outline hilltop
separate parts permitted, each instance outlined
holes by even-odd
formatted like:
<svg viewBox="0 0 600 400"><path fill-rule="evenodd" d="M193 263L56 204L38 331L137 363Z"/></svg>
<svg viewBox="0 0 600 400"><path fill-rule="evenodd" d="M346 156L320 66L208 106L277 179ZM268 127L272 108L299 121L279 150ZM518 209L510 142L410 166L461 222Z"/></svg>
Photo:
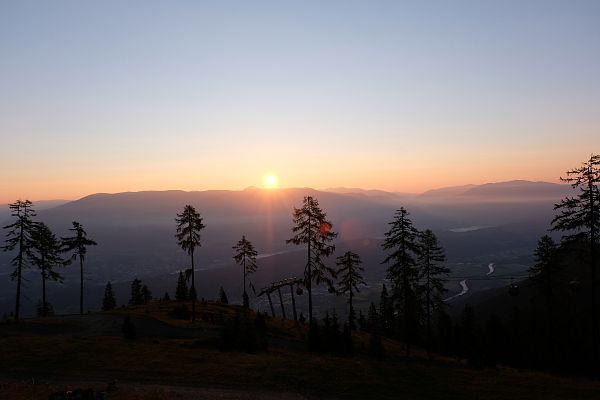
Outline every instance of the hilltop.
<svg viewBox="0 0 600 400"><path fill-rule="evenodd" d="M168 316L176 306L176 302L155 302L145 306L139 306L81 316L65 316L25 320L20 325L0 323L0 343L3 349L3 362L0 368L0 387L2 394L13 400L30 399L32 393L42 400L50 392L80 387L106 390L109 383L108 399L190 399L199 398L251 399L266 398L297 399L397 399L400 392L407 399L503 399L507 398L524 399L595 398L600 384L583 379L559 377L532 371L520 371L503 367L476 370L468 367L463 360L434 355L432 362L426 359L423 352L417 349L410 358L403 357L402 343L383 339L387 355L384 360L368 356L369 340L368 334L357 332L353 339L358 353L352 358L310 353L305 350L303 336L307 327L275 318L266 318L268 351L251 353L218 350L223 327L243 310L239 307L209 302L199 306L200 317L195 324ZM137 340L122 339L120 327L125 315L129 315L138 333Z"/></svg>

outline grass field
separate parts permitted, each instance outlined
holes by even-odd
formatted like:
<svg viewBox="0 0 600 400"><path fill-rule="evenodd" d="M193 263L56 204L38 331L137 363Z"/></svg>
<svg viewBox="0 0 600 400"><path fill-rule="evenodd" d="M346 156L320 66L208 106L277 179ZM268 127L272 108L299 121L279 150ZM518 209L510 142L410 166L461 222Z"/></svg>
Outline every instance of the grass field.
<svg viewBox="0 0 600 400"><path fill-rule="evenodd" d="M401 346L398 342L384 341L389 356L384 360L377 360L360 353L353 358L318 355L281 346L271 346L268 352L253 354L220 351L206 341L189 338L143 337L130 342L118 336L85 336L35 333L35 329L13 330L0 325L0 399L46 399L50 392L77 387L105 390L108 382L117 381L115 389L107 394L109 399L151 399L244 398L424 399L600 399L600 382L577 377L561 377L530 371L519 371L507 368L477 370L468 368L463 361L439 357L430 362L417 350L411 358L402 357ZM146 309L123 310L118 313L141 313L150 319L154 315L165 323L180 325L182 321L170 321L160 308L167 305ZM270 319L269 328L277 335L286 334L295 341L294 323ZM354 338L359 349L366 336L358 335ZM43 319L21 323L44 326ZM226 307L224 312L233 315L236 309ZM205 311L215 311L215 305L206 305Z"/></svg>

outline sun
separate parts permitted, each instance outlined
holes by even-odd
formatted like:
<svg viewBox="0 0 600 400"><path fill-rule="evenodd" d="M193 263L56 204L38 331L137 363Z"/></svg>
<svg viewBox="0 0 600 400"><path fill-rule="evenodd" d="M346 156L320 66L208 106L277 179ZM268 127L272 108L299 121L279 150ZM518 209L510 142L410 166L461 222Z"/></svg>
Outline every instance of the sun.
<svg viewBox="0 0 600 400"><path fill-rule="evenodd" d="M267 188L273 188L277 186L278 181L277 177L273 174L269 174L271 173L267 174L263 177L263 185Z"/></svg>

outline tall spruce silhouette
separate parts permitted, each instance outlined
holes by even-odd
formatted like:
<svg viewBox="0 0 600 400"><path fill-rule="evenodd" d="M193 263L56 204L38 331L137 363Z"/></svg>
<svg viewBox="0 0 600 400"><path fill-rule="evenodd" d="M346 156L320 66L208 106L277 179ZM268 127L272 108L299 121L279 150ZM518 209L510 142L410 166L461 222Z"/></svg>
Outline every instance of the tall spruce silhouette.
<svg viewBox="0 0 600 400"><path fill-rule="evenodd" d="M600 192L599 188L600 178L600 155L593 155L579 167L566 172L566 177L560 177L562 181L569 183L575 189L579 189L578 195L574 197L568 196L559 203L555 205L554 209L559 212L552 221L552 230L573 232L563 237L563 241L575 240L581 238L588 242L590 256L592 309L592 350L595 366L600 360L600 329L598 323L597 264L597 258L600 222Z"/></svg>
<svg viewBox="0 0 600 400"><path fill-rule="evenodd" d="M61 242L50 229L47 225L41 222L35 222L33 226L32 235L32 244L28 252L28 256L32 264L37 267L40 271L42 279L42 301L41 316L47 316L49 308L46 297L46 283L48 280L62 282L62 276L54 268L63 266L65 262L61 255Z"/></svg>
<svg viewBox="0 0 600 400"><path fill-rule="evenodd" d="M443 249L439 244L438 239L432 231L428 229L419 234L419 251L417 263L419 270L421 286L421 290L425 297L426 319L426 338L427 352L429 359L431 356L431 317L433 309L438 309L443 306L443 301L441 295L447 291L444 285L450 270L442 264L446 261L446 258Z"/></svg>
<svg viewBox="0 0 600 400"><path fill-rule="evenodd" d="M187 252L191 259L191 267L190 271L191 281L191 286L190 291L192 299L192 321L195 321L195 308L197 297L197 292L195 286L195 278L194 255L195 249L201 246L201 238L200 231L206 227L203 223L203 219L193 206L187 204L181 214L177 214L176 220L176 237L179 245L183 250Z"/></svg>
<svg viewBox="0 0 600 400"><path fill-rule="evenodd" d="M140 279L136 278L132 281L131 286L131 296L129 302L130 305L139 305L144 304L144 297L142 289L142 284Z"/></svg>
<svg viewBox="0 0 600 400"><path fill-rule="evenodd" d="M553 239L549 235L544 235L539 240L534 253L535 264L528 269L530 276L531 285L538 287L544 299L547 308L551 313L555 301L558 296L557 290L562 285L565 278L558 258L559 248Z"/></svg>
<svg viewBox="0 0 600 400"><path fill-rule="evenodd" d="M314 331L312 294L312 283L313 281L318 285L324 281L333 291L333 279L335 272L333 268L327 267L324 263L324 258L330 256L335 250L335 245L329 244L338 234L332 231L332 223L327 219L326 214L319 206L318 200L309 195L303 198L303 204L301 208L294 207L293 216L294 225L292 230L295 235L290 239L286 240L286 243L292 243L296 245L307 245L307 260L305 271L304 283L308 291L309 307L309 324L311 331Z"/></svg>
<svg viewBox="0 0 600 400"><path fill-rule="evenodd" d="M241 265L243 269L243 306L248 309L249 305L249 299L246 290L247 283L246 285L247 276L257 271L257 266L256 262L257 252L254 248L253 244L243 236L242 238L233 248L236 252L234 259L238 265ZM254 290L254 285L250 282L250 287Z"/></svg>
<svg viewBox="0 0 600 400"><path fill-rule="evenodd" d="M80 314L83 314L84 304L84 265L88 247L98 245L95 241L87 238L87 234L83 227L79 222L74 221L72 222L73 228L68 229L74 233L74 236L62 238L61 252L73 252L70 261L73 261L78 258L80 266Z"/></svg>
<svg viewBox="0 0 600 400"><path fill-rule="evenodd" d="M556 345L552 339L557 333L554 325L554 311L557 305L557 300L562 293L559 293L565 279L559 259L559 247L550 236L544 235L539 240L534 253L535 264L528 269L531 285L537 288L542 296L547 314L547 323L546 327L547 337L545 338L549 343L548 347L552 356L554 356L554 348Z"/></svg>
<svg viewBox="0 0 600 400"><path fill-rule="evenodd" d="M113 290L111 282L110 281L106 283L103 300L102 305L102 309L103 311L107 311L112 310L116 308L116 300L114 290Z"/></svg>
<svg viewBox="0 0 600 400"><path fill-rule="evenodd" d="M182 271L180 271L178 276L178 280L176 288L175 297L177 301L184 301L188 299L189 295L189 289L187 285L187 282L184 275Z"/></svg>
<svg viewBox="0 0 600 400"><path fill-rule="evenodd" d="M420 248L417 241L418 231L414 228L408 213L403 207L396 211L393 221L389 223L390 229L385 235L385 239L381 247L388 253L383 263L389 265L387 269L387 277L392 283L392 295L403 319L403 332L407 356L410 355L410 342L412 338L413 327L411 325L417 322L417 303L416 298L417 282L419 274L415 258L419 253Z"/></svg>
<svg viewBox="0 0 600 400"><path fill-rule="evenodd" d="M353 305L353 298L354 294L360 292L358 285L367 285L362 275L364 269L359 255L350 251L348 251L341 256L337 257L336 262L338 269L336 273L338 278L338 282L337 293L341 295L347 295L348 297L349 312L348 317L348 326L351 331L355 326L354 320L355 318L355 313Z"/></svg>
<svg viewBox="0 0 600 400"><path fill-rule="evenodd" d="M15 268L11 275L12 280L17 280L17 285L15 307L15 321L18 321L20 316L20 305L23 268L27 266L26 261L27 252L32 243L32 232L34 228L34 223L31 218L36 216L32 202L28 200L18 200L14 203L8 205L12 216L16 218L15 222L4 227L9 230L6 236L5 244L2 248L4 252L12 251L18 248L17 254L10 262Z"/></svg>

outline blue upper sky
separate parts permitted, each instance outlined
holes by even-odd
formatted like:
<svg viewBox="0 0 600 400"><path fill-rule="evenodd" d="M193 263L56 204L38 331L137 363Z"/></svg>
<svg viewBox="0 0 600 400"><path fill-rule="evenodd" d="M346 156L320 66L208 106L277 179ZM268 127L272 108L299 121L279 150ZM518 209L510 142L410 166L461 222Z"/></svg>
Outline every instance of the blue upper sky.
<svg viewBox="0 0 600 400"><path fill-rule="evenodd" d="M600 1L148 1L1 1L0 8L0 180L7 197L73 197L87 192L174 188L238 188L259 183L261 174L271 170L280 176L283 186L357 186L409 191L456 183L475 183L514 178L553 179L600 148Z"/></svg>

